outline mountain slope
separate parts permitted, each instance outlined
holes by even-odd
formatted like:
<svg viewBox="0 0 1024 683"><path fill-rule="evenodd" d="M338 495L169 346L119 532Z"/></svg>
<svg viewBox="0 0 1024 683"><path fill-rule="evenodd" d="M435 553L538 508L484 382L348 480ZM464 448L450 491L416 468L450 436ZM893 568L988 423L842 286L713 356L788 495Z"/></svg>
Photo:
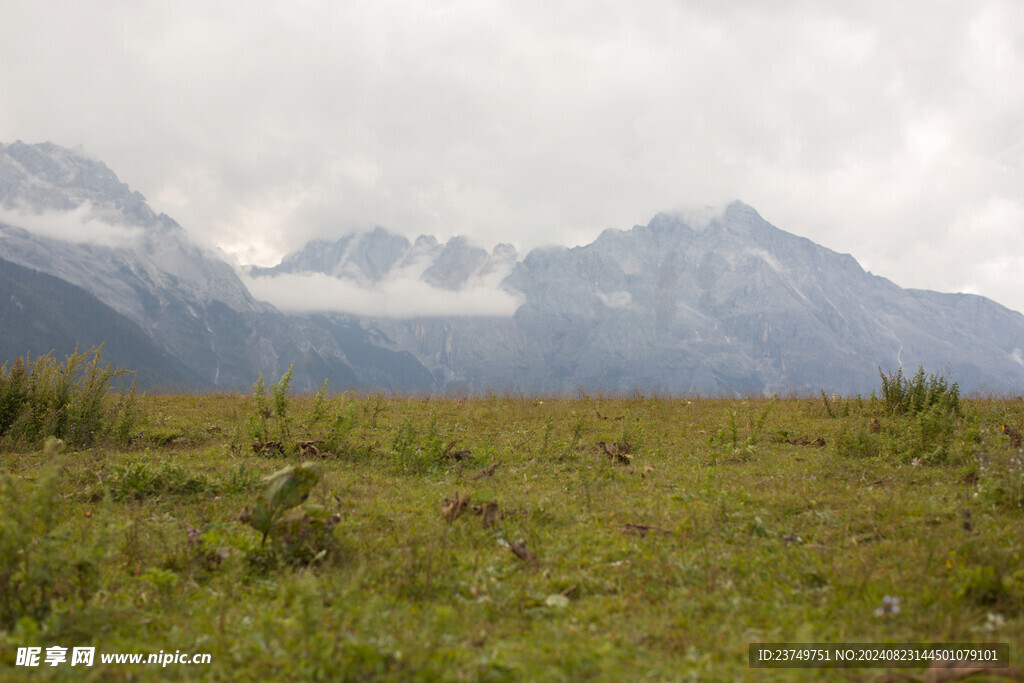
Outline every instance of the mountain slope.
<svg viewBox="0 0 1024 683"><path fill-rule="evenodd" d="M63 359L77 348L82 351L103 344L103 361L135 371L139 388L180 389L201 384L200 378L189 375L155 345L136 324L107 306L86 291L57 278L0 259L0 346L0 364L28 354L35 358L51 352L59 359Z"/></svg>

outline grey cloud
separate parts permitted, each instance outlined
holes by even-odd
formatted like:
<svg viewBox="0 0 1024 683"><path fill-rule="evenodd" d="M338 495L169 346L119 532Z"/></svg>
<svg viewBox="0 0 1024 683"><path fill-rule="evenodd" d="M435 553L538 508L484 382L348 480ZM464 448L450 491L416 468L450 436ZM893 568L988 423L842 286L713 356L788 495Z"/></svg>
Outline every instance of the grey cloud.
<svg viewBox="0 0 1024 683"><path fill-rule="evenodd" d="M128 247L138 244L143 234L143 228L109 223L95 213L91 205L87 202L72 210L42 213L14 208L0 207L0 224L7 224L41 236L76 244L90 244L108 247Z"/></svg>
<svg viewBox="0 0 1024 683"><path fill-rule="evenodd" d="M0 46L0 139L82 144L168 215L245 261L268 262L314 237L329 239L378 224L409 236L470 234L483 244L511 240L522 251L543 243L587 242L607 227L629 228L662 209L743 199L779 226L855 256L900 284L951 290L973 287L1011 306L1024 308L1011 274L962 277L945 266L965 230L980 244L1002 239L1007 226L987 220L968 221L999 201L1020 205L1024 141L1024 15L1014 0L973 3L667 2L466 2L446 3L370 2L140 4L108 1L79 7L24 2L5 11L7 21L22 28Z"/></svg>
<svg viewBox="0 0 1024 683"><path fill-rule="evenodd" d="M437 288L413 278L394 278L372 285L362 285L352 281L318 273L307 273L243 278L246 285L256 298L270 303L282 310L294 312L336 312L375 317L488 316L510 317L523 302L522 297L486 283L476 283L456 291Z"/></svg>

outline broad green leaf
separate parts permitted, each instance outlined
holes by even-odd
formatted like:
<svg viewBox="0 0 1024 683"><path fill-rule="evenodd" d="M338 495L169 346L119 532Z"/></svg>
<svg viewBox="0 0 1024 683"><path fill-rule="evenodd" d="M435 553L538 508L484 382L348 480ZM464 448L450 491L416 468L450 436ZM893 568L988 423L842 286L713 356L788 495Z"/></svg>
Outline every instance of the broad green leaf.
<svg viewBox="0 0 1024 683"><path fill-rule="evenodd" d="M275 516L272 509L263 501L258 501L250 514L251 518L249 522L252 527L266 536L272 527Z"/></svg>
<svg viewBox="0 0 1024 683"><path fill-rule="evenodd" d="M315 463L304 463L301 465L284 468L268 478L268 485L264 492L264 498L272 508L285 509L294 507L305 501L309 493L319 480L320 474L320 467Z"/></svg>

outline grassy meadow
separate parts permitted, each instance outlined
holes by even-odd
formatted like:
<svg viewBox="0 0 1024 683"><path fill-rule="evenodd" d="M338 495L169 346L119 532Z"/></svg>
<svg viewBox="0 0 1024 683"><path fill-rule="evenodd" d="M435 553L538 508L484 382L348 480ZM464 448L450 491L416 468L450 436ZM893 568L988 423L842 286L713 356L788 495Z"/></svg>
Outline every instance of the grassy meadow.
<svg viewBox="0 0 1024 683"><path fill-rule="evenodd" d="M90 433L42 409L38 430L15 413L9 373L0 390L0 517L0 679L149 680L896 680L927 674L920 669L749 669L746 651L751 642L1008 642L1016 668L1024 641L1024 473L1019 442L1002 425L1024 430L1024 400L957 398L901 407L881 398L828 396L745 399L589 396L568 398L351 395L293 396L283 379L241 395L106 395ZM96 646L94 666L16 667L17 648ZM100 664L99 653L155 652L210 653L210 665Z"/></svg>

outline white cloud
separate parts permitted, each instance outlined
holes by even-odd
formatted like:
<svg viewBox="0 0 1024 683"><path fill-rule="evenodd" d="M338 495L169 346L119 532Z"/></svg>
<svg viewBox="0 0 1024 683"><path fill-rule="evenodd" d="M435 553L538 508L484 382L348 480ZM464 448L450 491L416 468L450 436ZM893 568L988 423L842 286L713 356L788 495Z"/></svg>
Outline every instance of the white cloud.
<svg viewBox="0 0 1024 683"><path fill-rule="evenodd" d="M500 289L480 283L471 284L459 291L438 289L416 279L400 277L369 286L319 273L307 273L242 278L255 298L269 302L281 310L293 312L338 312L377 317L488 316L510 317L523 302L522 298Z"/></svg>
<svg viewBox="0 0 1024 683"><path fill-rule="evenodd" d="M139 227L116 225L107 222L97 215L90 203L87 202L72 210L40 213L29 210L0 207L0 222L20 228L37 235L75 244L89 244L107 247L130 247L136 244L142 236L144 230Z"/></svg>
<svg viewBox="0 0 1024 683"><path fill-rule="evenodd" d="M225 0L168 4L99 0L90 4L14 3L3 14L18 31L0 44L0 139L82 144L170 216L243 260L268 264L312 238L330 239L378 224L408 236L468 234L483 245L511 240L521 252L542 243L587 243L606 227L627 228L671 207L745 201L778 226L853 256L899 284L953 290L967 285L948 264L960 255L957 231L998 197L1015 202L1024 181L1024 59L1024 7L1016 0L963 3L873 0L855 3L674 1L626 2L455 0L437 3L379 0L232 3ZM980 292L1024 309L1013 274L1024 269L1007 252L1008 267L971 280Z"/></svg>
<svg viewBox="0 0 1024 683"><path fill-rule="evenodd" d="M957 215L944 242L951 248L948 252L936 244L925 242L917 252L921 257L945 266L945 281L952 284L951 290L982 294L1019 311L1024 311L1024 204L1024 198L994 197L983 204ZM933 276L932 287L938 283L938 278Z"/></svg>
<svg viewBox="0 0 1024 683"><path fill-rule="evenodd" d="M718 205L706 205L698 207L680 207L673 210L672 213L677 216L693 230L699 232L704 231L714 220L723 218L728 205L723 203Z"/></svg>

